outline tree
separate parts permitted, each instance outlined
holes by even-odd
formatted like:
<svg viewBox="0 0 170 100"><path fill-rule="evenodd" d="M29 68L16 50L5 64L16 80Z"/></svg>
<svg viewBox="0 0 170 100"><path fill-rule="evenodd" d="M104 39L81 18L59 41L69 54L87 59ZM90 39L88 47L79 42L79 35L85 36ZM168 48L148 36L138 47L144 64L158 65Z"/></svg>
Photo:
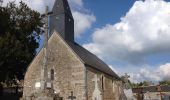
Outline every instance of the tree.
<svg viewBox="0 0 170 100"><path fill-rule="evenodd" d="M8 82L6 83L14 82L16 78L17 79L19 80L24 78L24 74L27 68L27 67L32 60L36 54L36 50L39 46L38 39L39 41L39 35L41 31L40 28L43 25L41 21L40 13L30 9L25 3L21 2L20 2L18 7L14 2L10 2L6 7L1 7L0 10L0 82Z"/></svg>
<svg viewBox="0 0 170 100"><path fill-rule="evenodd" d="M159 84L162 85L169 85L170 87L170 81L166 80L162 80L164 81L160 81Z"/></svg>
<svg viewBox="0 0 170 100"><path fill-rule="evenodd" d="M151 81L142 81L144 82L135 83L131 82L130 84L132 88L136 88L141 87L154 85L155 84Z"/></svg>

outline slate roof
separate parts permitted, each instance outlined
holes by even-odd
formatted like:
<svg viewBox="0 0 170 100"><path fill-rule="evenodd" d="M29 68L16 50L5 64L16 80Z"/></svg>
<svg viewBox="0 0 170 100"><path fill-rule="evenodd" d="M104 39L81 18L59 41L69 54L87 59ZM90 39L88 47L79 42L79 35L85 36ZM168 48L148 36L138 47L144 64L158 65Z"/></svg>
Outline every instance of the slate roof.
<svg viewBox="0 0 170 100"><path fill-rule="evenodd" d="M132 90L133 93L141 93L144 92L142 93L149 92L159 92L157 86L150 86L146 87L134 88ZM170 86L159 86L161 87L161 91L164 92L170 92Z"/></svg>
<svg viewBox="0 0 170 100"><path fill-rule="evenodd" d="M71 12L70 7L67 0L55 0L55 2L52 10L54 15L61 14L65 13L69 15L69 17L71 17L73 19L72 13Z"/></svg>
<svg viewBox="0 0 170 100"><path fill-rule="evenodd" d="M67 43L74 51L81 59L84 63L85 65L93 68L102 72L103 72L108 75L113 77L114 78L118 79L119 80L120 78L114 71L110 69L110 67L101 60L95 55L90 52L78 44L74 42L75 43L69 42L67 40Z"/></svg>

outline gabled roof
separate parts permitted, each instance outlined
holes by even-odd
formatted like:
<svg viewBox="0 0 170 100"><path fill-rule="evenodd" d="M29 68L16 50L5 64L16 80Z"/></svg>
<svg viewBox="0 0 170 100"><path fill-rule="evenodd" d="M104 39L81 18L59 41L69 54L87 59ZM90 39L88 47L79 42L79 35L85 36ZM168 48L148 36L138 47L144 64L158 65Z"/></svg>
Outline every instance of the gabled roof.
<svg viewBox="0 0 170 100"><path fill-rule="evenodd" d="M110 76L119 80L120 78L114 71L110 69L110 67L101 60L95 55L90 52L78 44L74 42L75 43L69 42L67 40L67 43L72 49L79 57L84 63L85 65L91 67L104 73Z"/></svg>

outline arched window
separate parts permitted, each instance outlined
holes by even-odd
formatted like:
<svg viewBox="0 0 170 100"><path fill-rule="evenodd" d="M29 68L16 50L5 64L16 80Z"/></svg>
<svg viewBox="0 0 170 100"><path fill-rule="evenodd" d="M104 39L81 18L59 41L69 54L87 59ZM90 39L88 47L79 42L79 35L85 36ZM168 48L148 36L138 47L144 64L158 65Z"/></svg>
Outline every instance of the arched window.
<svg viewBox="0 0 170 100"><path fill-rule="evenodd" d="M105 82L104 75L101 76L102 85L102 89L104 92L105 86Z"/></svg>
<svg viewBox="0 0 170 100"><path fill-rule="evenodd" d="M51 69L51 79L53 82L54 78L54 69Z"/></svg>

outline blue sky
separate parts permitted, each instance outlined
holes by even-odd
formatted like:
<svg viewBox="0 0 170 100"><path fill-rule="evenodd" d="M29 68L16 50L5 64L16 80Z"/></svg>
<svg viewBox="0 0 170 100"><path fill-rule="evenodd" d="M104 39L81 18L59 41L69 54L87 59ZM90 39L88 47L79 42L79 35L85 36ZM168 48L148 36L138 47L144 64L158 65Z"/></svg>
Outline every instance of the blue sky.
<svg viewBox="0 0 170 100"><path fill-rule="evenodd" d="M120 76L127 72L131 77L131 81L135 82L139 82L145 80L159 81L165 79L170 79L170 45L169 47L170 41L170 0L108 0L69 0L75 22L75 40L84 47L90 51L95 54L103 60ZM46 5L52 8L55 0L24 0L31 8L43 13ZM5 0L4 4L8 2L14 0ZM17 3L21 0L16 0Z"/></svg>
<svg viewBox="0 0 170 100"><path fill-rule="evenodd" d="M84 4L85 8L87 8L92 13L96 16L96 21L91 28L91 29L85 31L85 33L81 36L84 38L76 38L76 41L82 44L90 41L91 39L90 37L92 32L96 29L94 28L98 28L102 27L107 24L110 23L112 24L117 22L121 20L119 19L126 14L126 13L130 8L133 5L134 1L135 0L107 0L107 2L104 0L84 0Z"/></svg>
<svg viewBox="0 0 170 100"><path fill-rule="evenodd" d="M142 59L137 59L134 62L128 61L131 57L119 60L116 59L108 56L104 57L106 53L104 53L105 49L102 51L103 53L101 54L96 53L96 52L90 49L94 47L88 46L90 47L86 46L85 47L90 50L97 55L114 68L115 71L121 75L124 73L129 73L132 77L132 81L138 82L137 81L149 80L158 81L164 79L169 79L169 74L164 76L163 74L168 73L168 72L163 71L169 69L170 66L168 64L170 61L170 54L169 50L165 47L159 46L150 47L149 49L154 48L159 50L152 50L149 52L141 52L145 54L144 55ZM76 38L77 42L82 44L83 45L85 43L90 44L89 42L93 41L94 45L97 44L91 39L95 37L93 36L92 38L92 35L96 33L95 32L96 28L102 29L104 27L108 24L113 25L113 26L121 21L122 16L124 18L129 11L133 9L133 7L136 2L136 0L108 0L107 2L103 0L97 0L99 1L93 0L86 0L84 4L84 6L90 10L95 16L96 17L96 21L94 23L91 28L84 33L81 38ZM147 4L152 3L158 3L162 2L165 3L161 5L155 4L155 5L159 7L168 4L169 0L164 1L158 0L158 2L153 0L147 0L142 2L143 1L139 2L138 1L139 5L143 3L143 7L147 6ZM156 13L155 11L150 8L148 10L151 9L150 13ZM161 43L161 40L157 39L157 43L155 44L159 44L159 40ZM135 55L136 57L140 56L140 52L139 54ZM161 8L166 9L170 10L169 8L165 8L163 7ZM161 11L159 8L155 7L155 9L157 9ZM163 42L166 44L167 43L168 45L168 41ZM156 16L156 14L154 14L150 17L155 16ZM128 55L131 56L135 56L132 54ZM123 56L123 52L122 55L121 54L118 56ZM156 25L159 25L159 21L157 22L158 24ZM103 34L107 36L107 33ZM155 43L151 43L150 45L154 44ZM153 29L154 31L154 27L153 25ZM149 5L152 6L152 5L153 4ZM145 13L147 14L147 11ZM147 15L143 15L146 16L148 16ZM145 28L142 29L145 30ZM110 45L112 45L111 42ZM149 16L149 11L148 14ZM149 45L149 40L148 43ZM125 52L128 53L130 52Z"/></svg>

